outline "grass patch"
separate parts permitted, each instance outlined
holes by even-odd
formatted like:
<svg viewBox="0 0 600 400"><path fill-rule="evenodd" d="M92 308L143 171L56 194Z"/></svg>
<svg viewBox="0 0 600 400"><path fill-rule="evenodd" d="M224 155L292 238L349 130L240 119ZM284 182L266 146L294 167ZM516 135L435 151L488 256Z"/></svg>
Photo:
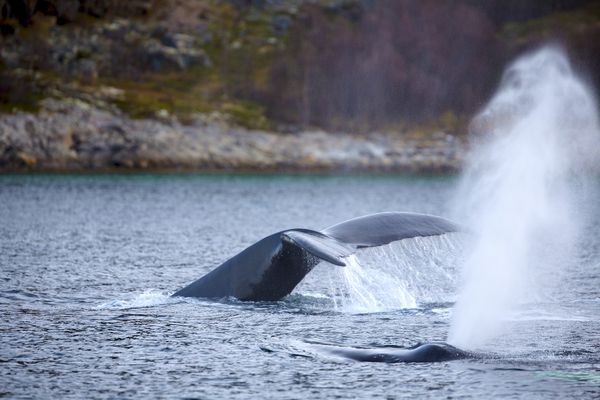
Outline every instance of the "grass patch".
<svg viewBox="0 0 600 400"><path fill-rule="evenodd" d="M105 79L101 83L123 90L124 95L111 101L122 111L133 118L155 118L160 111L164 110L184 121L194 114L218 111L229 117L230 121L237 125L251 129L271 129L271 122L265 117L264 108L252 102L239 100L222 100L218 94L222 87L219 75L205 67L195 67L187 71L176 73L146 75L138 81L127 80Z"/></svg>
<svg viewBox="0 0 600 400"><path fill-rule="evenodd" d="M21 70L13 71L3 68L0 64L0 112L5 113L10 113L18 111L33 112L39 111L40 107L40 102L46 97L45 94L49 79L51 78L39 73L37 74L27 71Z"/></svg>

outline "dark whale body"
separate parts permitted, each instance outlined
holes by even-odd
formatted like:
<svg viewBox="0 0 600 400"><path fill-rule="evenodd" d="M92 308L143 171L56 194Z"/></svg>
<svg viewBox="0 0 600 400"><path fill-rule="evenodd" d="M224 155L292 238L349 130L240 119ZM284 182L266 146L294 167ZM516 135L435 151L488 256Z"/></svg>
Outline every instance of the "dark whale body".
<svg viewBox="0 0 600 400"><path fill-rule="evenodd" d="M424 214L393 212L384 212L352 219L319 231L304 229L291 229L275 233L259 241L228 260L210 272L177 292L173 296L212 298L234 297L246 301L276 301L288 295L315 266L323 260L339 266L346 266L344 258L354 253L357 249L384 245L396 241L413 237L438 235L459 230L455 224L443 218Z"/></svg>
<svg viewBox="0 0 600 400"><path fill-rule="evenodd" d="M362 362L408 363L417 362L439 362L476 357L474 354L464 351L444 342L432 342L430 343L418 344L409 348L388 347L368 348L363 348L341 347L332 345L312 344L315 349L326 354Z"/></svg>

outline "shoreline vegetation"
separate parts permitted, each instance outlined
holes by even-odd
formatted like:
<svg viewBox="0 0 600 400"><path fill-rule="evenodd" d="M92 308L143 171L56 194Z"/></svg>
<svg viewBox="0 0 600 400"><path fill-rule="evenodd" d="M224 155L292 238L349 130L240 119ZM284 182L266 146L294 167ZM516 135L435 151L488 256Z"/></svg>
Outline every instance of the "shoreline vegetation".
<svg viewBox="0 0 600 400"><path fill-rule="evenodd" d="M158 171L347 173L450 173L460 170L466 151L470 119L481 109L499 82L504 65L516 55L552 40L565 47L577 68L597 87L600 79L600 19L600 0L567 0L560 2L539 2L526 0L378 2L363 0L134 0L126 2L111 0L0 0L0 172Z"/></svg>

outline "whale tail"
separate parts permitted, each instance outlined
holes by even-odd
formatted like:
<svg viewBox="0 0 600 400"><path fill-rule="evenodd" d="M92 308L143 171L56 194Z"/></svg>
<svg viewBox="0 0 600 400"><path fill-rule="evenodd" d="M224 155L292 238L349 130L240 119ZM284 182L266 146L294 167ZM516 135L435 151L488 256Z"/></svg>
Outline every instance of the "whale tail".
<svg viewBox="0 0 600 400"><path fill-rule="evenodd" d="M359 248L380 246L396 241L409 238L439 235L460 230L458 225L442 217L424 214L401 212L383 212L356 218L334 225L323 230L323 233L344 243Z"/></svg>
<svg viewBox="0 0 600 400"><path fill-rule="evenodd" d="M292 229L276 233L259 241L225 262L211 272L174 294L175 296L220 298L230 296L243 300L278 300L289 294L304 277L322 260L338 266L346 266L345 258L355 253L357 249L384 245L396 241L413 237L438 235L459 230L457 225L443 218L424 214L386 212L352 219L319 231L304 229Z"/></svg>
<svg viewBox="0 0 600 400"><path fill-rule="evenodd" d="M409 238L439 235L460 230L456 224L443 218L426 214L391 212L384 212L356 218L328 227L321 232L303 229L295 229L282 232L282 239L290 242L318 258L339 266L346 266L344 259L360 248L381 246L396 241Z"/></svg>
<svg viewBox="0 0 600 400"><path fill-rule="evenodd" d="M346 266L344 259L356 251L357 247L351 244L344 243L335 238L316 231L302 230L290 230L282 233L282 239L289 242L294 245L299 247L316 257L320 259L339 266Z"/></svg>

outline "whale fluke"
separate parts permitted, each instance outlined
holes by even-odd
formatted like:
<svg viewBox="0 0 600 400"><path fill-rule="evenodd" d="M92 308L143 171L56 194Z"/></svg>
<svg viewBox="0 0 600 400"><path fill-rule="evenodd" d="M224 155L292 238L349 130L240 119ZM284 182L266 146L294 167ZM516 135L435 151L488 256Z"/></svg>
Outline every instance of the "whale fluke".
<svg viewBox="0 0 600 400"><path fill-rule="evenodd" d="M358 247L341 242L334 238L319 232L303 230L292 230L283 232L282 237L290 241L294 244L316 257L323 260L339 266L345 266L344 258L349 256L355 252Z"/></svg>
<svg viewBox="0 0 600 400"><path fill-rule="evenodd" d="M342 242L353 245L359 248L379 246L403 239L439 235L460 230L455 223L441 217L424 214L401 212L382 212L351 219L324 229L323 233L337 239Z"/></svg>
<svg viewBox="0 0 600 400"><path fill-rule="evenodd" d="M352 219L319 231L304 229L291 229L275 233L255 243L196 281L176 292L173 296L212 298L234 297L240 300L259 301L273 301L278 300L289 294L308 273L322 260L338 266L346 266L345 259L360 248L385 245L394 241L420 236L438 235L459 230L456 224L443 218L430 215L398 212L385 212Z"/></svg>

